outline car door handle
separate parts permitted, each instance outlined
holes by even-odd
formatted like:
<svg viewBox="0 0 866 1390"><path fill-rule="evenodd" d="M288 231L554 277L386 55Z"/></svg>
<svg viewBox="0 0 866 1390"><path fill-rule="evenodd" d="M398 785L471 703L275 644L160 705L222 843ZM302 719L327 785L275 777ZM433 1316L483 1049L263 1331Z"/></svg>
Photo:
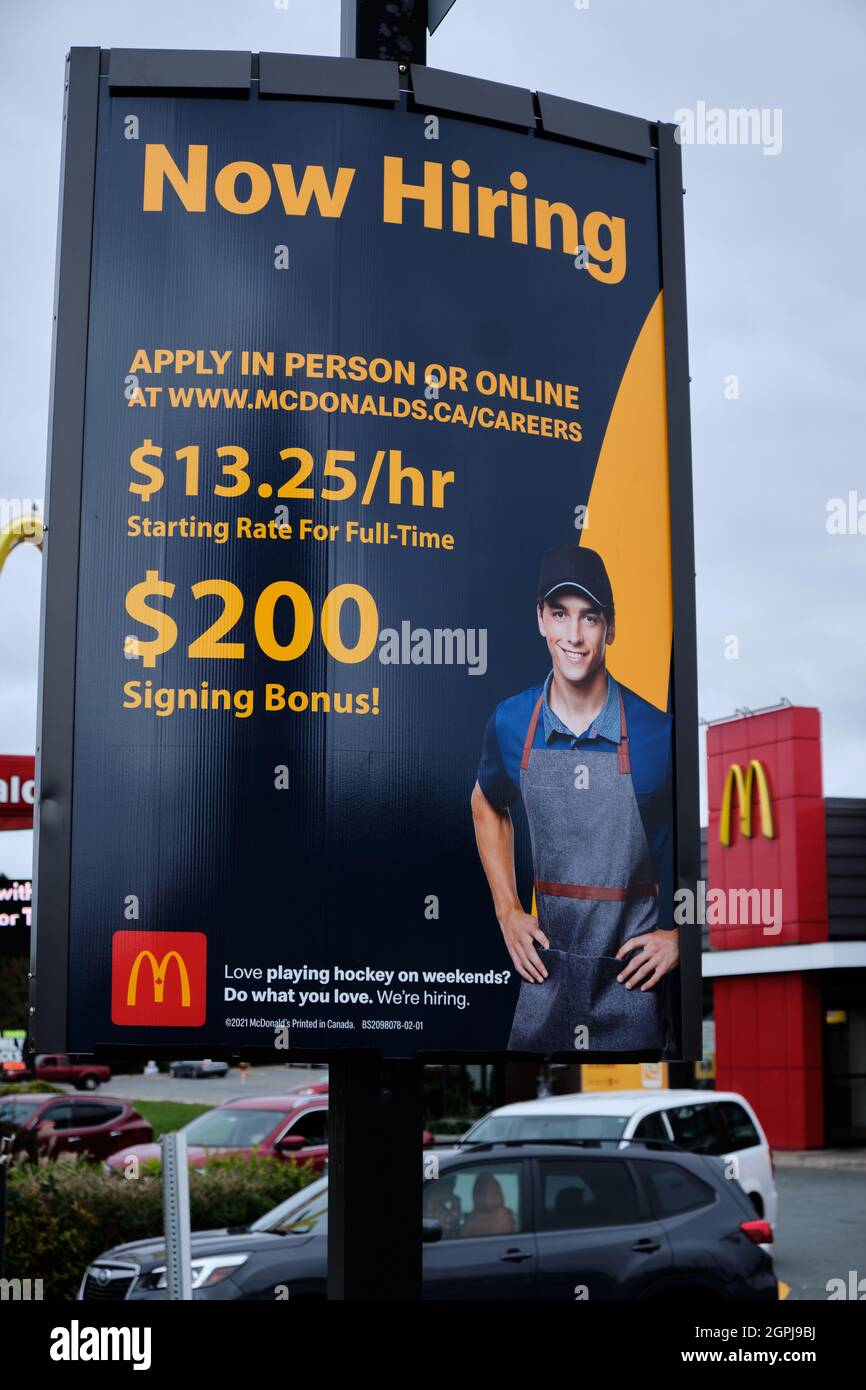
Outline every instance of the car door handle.
<svg viewBox="0 0 866 1390"><path fill-rule="evenodd" d="M632 1251L636 1253L653 1253L658 1251L661 1247L660 1243L644 1237L632 1246Z"/></svg>
<svg viewBox="0 0 866 1390"><path fill-rule="evenodd" d="M518 1263L527 1260L531 1258L531 1252L524 1252L517 1249L513 1249L505 1253L501 1258L501 1262L509 1262Z"/></svg>
<svg viewBox="0 0 866 1390"><path fill-rule="evenodd" d="M110 1137L118 1137L122 1136L123 1132L122 1130L114 1130L110 1132Z"/></svg>

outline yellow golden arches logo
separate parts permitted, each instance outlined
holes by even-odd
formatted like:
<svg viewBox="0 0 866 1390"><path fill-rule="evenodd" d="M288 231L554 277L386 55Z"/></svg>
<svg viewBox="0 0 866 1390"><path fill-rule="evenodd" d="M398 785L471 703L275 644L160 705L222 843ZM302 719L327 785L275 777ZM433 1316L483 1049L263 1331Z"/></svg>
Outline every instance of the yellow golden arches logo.
<svg viewBox="0 0 866 1390"><path fill-rule="evenodd" d="M37 514L21 515L0 528L0 570L2 570L11 551L19 544L29 542L34 544L41 552L43 546L44 524L41 516Z"/></svg>
<svg viewBox="0 0 866 1390"><path fill-rule="evenodd" d="M154 953L147 949L138 953L130 971L127 994L127 1006L136 1005L136 998L139 974L142 962L146 960L150 965L152 974L154 1003L158 1004L163 1003L166 972L168 966L172 959L176 960L181 984L181 1007L190 1008L190 986L187 968L182 956L175 950L169 950L158 964Z"/></svg>
<svg viewBox="0 0 866 1390"><path fill-rule="evenodd" d="M751 804L753 783L757 781L761 827L761 831L765 838L774 839L774 830L770 795L765 771L759 760L753 759L749 762L745 777L739 764L733 763L729 769L724 788L721 808L719 837L723 846L729 846L731 842L730 830L733 794L735 786L738 799L741 835L751 838Z"/></svg>

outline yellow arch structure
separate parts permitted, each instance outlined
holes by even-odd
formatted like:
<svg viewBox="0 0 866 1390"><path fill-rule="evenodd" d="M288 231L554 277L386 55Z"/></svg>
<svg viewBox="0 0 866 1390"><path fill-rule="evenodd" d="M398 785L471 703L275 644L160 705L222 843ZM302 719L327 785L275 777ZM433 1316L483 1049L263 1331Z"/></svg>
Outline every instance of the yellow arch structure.
<svg viewBox="0 0 866 1390"><path fill-rule="evenodd" d="M19 544L28 542L34 544L41 552L43 544L44 528L43 518L35 514L20 517L0 530L0 573L10 553Z"/></svg>
<svg viewBox="0 0 866 1390"><path fill-rule="evenodd" d="M730 766L724 787L720 817L720 840L723 846L731 846L731 818L734 787L737 791L741 835L751 839L751 804L753 783L757 781L758 788L761 831L765 838L774 839L774 828L769 788L764 768L756 758L749 762L745 778L740 764L734 763Z"/></svg>

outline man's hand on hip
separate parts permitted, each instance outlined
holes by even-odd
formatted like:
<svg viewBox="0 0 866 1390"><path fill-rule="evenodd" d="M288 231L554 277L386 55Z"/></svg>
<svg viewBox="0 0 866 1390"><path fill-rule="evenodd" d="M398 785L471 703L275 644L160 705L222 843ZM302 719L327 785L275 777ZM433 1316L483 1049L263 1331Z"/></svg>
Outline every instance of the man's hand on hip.
<svg viewBox="0 0 866 1390"><path fill-rule="evenodd" d="M669 930L660 929L633 937L626 941L616 954L616 959L620 960L634 951L635 955L617 977L618 981L625 984L628 990L640 983L641 992L653 988L661 978L677 965L679 960L679 934L677 928Z"/></svg>
<svg viewBox="0 0 866 1390"><path fill-rule="evenodd" d="M547 979L548 973L535 947L536 942L544 948L549 948L549 941L540 927L536 918L523 912L521 908L513 908L502 918L501 927L507 948L518 974L527 982L542 983Z"/></svg>

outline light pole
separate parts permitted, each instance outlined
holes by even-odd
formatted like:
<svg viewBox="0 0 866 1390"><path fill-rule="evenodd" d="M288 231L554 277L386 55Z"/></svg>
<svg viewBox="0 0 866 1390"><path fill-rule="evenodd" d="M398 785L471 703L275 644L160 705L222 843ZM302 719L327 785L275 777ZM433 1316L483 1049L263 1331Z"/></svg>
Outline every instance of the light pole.
<svg viewBox="0 0 866 1390"><path fill-rule="evenodd" d="M433 34L456 0L342 0L341 19L341 56L422 64L426 63L426 41L428 33Z"/></svg>

